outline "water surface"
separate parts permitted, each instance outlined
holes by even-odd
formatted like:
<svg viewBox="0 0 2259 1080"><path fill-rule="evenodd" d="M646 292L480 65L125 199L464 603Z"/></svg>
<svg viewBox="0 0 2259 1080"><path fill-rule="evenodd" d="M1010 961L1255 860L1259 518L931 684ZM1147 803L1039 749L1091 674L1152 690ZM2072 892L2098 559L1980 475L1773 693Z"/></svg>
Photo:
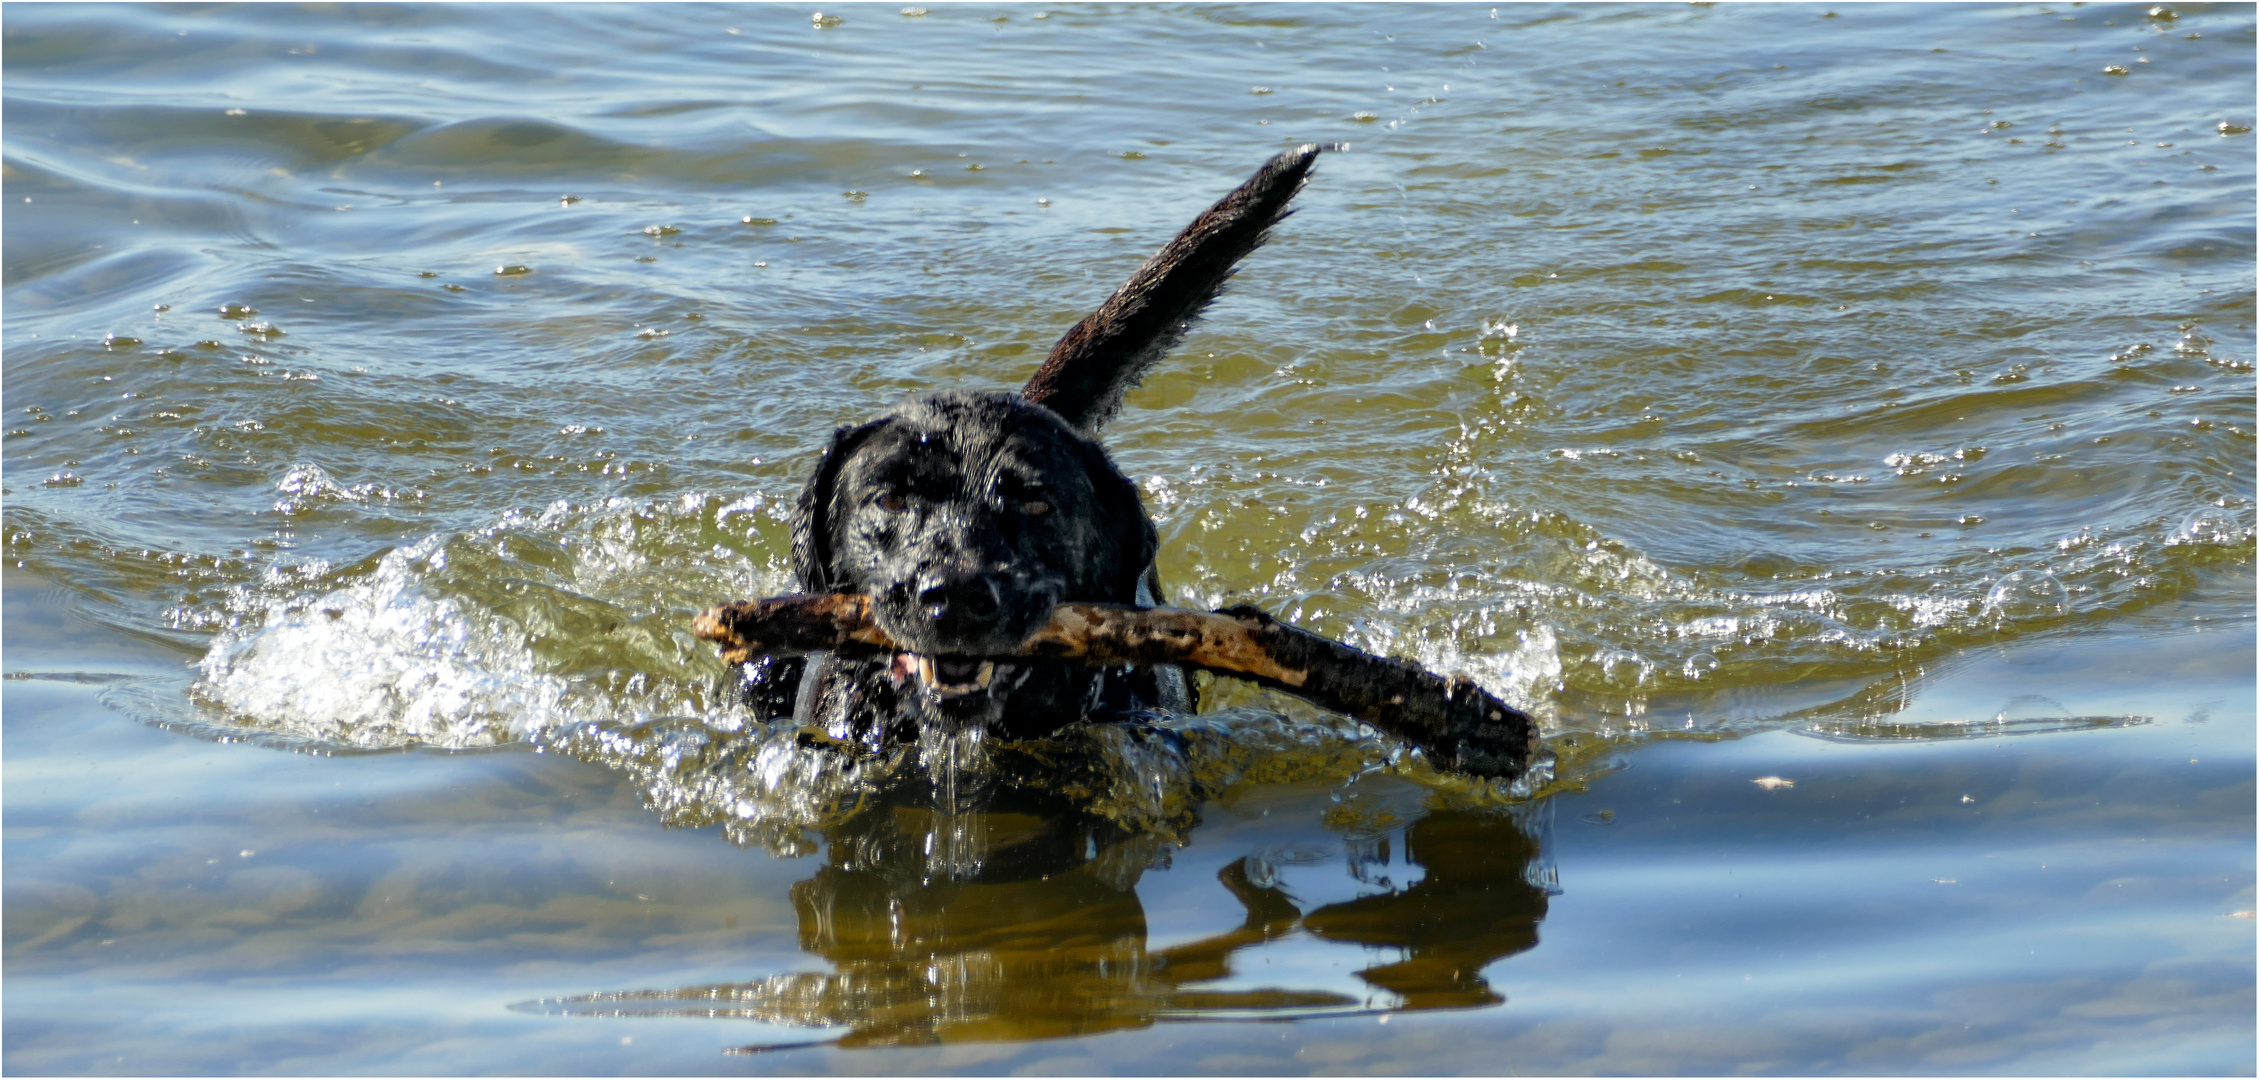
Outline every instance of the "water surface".
<svg viewBox="0 0 2259 1080"><path fill-rule="evenodd" d="M1001 1071L2251 1072L2252 893L2253 21L2249 7L2081 5L1802 7L14 7L3 30L5 411L8 1068L35 1072ZM1106 434L1163 531L1162 572L1184 604L1250 603L1345 641L1469 673L1542 717L1557 761L1531 797L1442 777L1372 734L1272 695L1217 683L1184 757L1108 742L1121 834L1085 835L1007 813L841 829L838 776L813 774L712 694L721 667L686 627L701 606L782 588L789 502L829 430L928 389L1016 387L1052 341L1192 214L1282 147L1340 141L1290 219Z"/></svg>

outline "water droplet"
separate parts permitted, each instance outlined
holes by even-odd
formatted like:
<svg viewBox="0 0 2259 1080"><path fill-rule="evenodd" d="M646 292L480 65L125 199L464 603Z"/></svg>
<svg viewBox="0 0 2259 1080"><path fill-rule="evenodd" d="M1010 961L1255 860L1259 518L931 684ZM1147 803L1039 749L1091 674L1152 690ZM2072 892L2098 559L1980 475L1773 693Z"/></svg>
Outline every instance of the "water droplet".
<svg viewBox="0 0 2259 1080"><path fill-rule="evenodd" d="M1688 657L1682 668L1684 676L1692 680L1700 680L1708 678L1716 673L1720 666L1718 658L1706 652L1701 652Z"/></svg>
<svg viewBox="0 0 2259 1080"><path fill-rule="evenodd" d="M2044 570L2028 569L2010 573L1999 580L1988 593L1985 609L2005 619L2047 618L2065 614L2069 607L2068 591L2062 583Z"/></svg>

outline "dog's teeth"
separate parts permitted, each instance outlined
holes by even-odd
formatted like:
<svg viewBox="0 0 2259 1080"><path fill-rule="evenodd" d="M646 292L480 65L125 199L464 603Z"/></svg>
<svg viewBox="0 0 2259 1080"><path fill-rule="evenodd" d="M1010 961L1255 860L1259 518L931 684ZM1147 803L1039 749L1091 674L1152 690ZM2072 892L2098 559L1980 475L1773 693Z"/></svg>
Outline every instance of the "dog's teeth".
<svg viewBox="0 0 2259 1080"><path fill-rule="evenodd" d="M983 660L961 679L943 677L941 664L934 656L904 652L897 655L897 670L913 671L920 682L928 692L944 696L954 696L989 690L1000 666L993 660ZM951 671L959 670L963 661L950 659Z"/></svg>

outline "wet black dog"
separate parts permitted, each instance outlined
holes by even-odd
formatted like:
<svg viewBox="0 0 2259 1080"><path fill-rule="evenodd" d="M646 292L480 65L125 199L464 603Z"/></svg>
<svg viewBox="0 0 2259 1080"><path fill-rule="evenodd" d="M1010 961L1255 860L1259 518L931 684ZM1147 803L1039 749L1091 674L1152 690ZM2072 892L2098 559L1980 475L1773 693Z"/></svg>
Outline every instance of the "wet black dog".
<svg viewBox="0 0 2259 1080"><path fill-rule="evenodd" d="M877 750L915 739L921 730L981 727L1009 740L1042 736L1083 718L1155 707L1190 709L1189 683L1177 668L1095 670L1058 662L1010 662L981 659L1013 650L1063 602L1164 603L1154 563L1158 537L1132 483L1115 467L1093 436L1143 374L1171 348L1224 286L1237 262L1261 243L1305 181L1321 148L1307 145L1278 156L1197 218L1098 309L1067 332L1020 394L943 393L915 400L872 422L838 431L799 499L793 530L795 571L804 592L859 592L873 597L876 623L910 650L882 657L769 658L745 665L745 696L763 720L789 716L838 740Z"/></svg>

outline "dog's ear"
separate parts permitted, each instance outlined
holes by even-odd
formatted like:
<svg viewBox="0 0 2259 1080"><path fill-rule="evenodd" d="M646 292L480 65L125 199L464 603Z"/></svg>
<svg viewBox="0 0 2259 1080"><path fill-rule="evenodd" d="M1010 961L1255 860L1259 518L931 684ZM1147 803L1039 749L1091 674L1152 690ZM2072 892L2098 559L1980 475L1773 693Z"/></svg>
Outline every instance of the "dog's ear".
<svg viewBox="0 0 2259 1080"><path fill-rule="evenodd" d="M1136 485L1121 473L1094 439L1082 442L1086 470L1098 501L1103 523L1116 524L1119 548L1108 553L1119 561L1106 569L1106 588L1114 593L1103 598L1109 603L1136 603L1137 584L1158 555L1158 531L1143 506Z"/></svg>
<svg viewBox="0 0 2259 1080"><path fill-rule="evenodd" d="M1093 434L1118 410L1123 395L1184 336L1191 323L1219 295L1238 262L1266 239L1268 230L1291 212L1285 208L1305 183L1321 146L1307 144L1272 158L1248 180L1206 210L1144 265L1098 309L1066 332L1022 391L1024 399L1049 407L1077 427Z"/></svg>
<svg viewBox="0 0 2259 1080"><path fill-rule="evenodd" d="M882 419L854 427L843 426L835 430L834 435L798 499L791 522L792 564L800 589L809 592L835 592L842 583L835 563L831 519L837 479L848 458L890 420Z"/></svg>

